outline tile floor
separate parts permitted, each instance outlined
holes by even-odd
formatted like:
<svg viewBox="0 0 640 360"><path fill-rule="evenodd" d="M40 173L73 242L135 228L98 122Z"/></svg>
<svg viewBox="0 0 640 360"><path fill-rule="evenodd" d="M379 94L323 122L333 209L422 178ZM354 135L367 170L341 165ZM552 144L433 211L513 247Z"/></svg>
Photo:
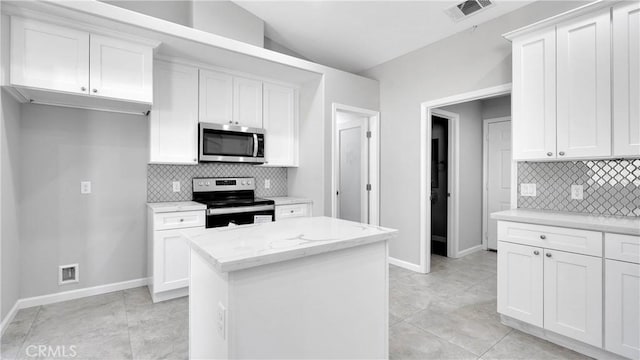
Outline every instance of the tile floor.
<svg viewBox="0 0 640 360"><path fill-rule="evenodd" d="M390 267L390 359L586 359L581 355L501 325L496 310L496 254L489 252L479 252L457 260L436 256L432 256L432 273L427 275L416 274L394 266ZM21 310L1 338L1 359L31 359L28 355L35 352L33 345L48 344L65 345L69 355L71 345L75 345L76 359L186 359L188 354L188 303L186 298L153 304L145 287Z"/></svg>

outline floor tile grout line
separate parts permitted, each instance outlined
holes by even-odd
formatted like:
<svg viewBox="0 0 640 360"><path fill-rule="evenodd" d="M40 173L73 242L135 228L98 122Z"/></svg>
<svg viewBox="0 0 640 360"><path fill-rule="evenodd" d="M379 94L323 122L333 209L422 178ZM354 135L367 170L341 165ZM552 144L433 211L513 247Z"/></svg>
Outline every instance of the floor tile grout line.
<svg viewBox="0 0 640 360"><path fill-rule="evenodd" d="M501 338L488 349L482 354L480 355L480 359L481 358L494 348L494 347L502 341L510 334L515 330L513 328L509 328L509 331Z"/></svg>
<svg viewBox="0 0 640 360"><path fill-rule="evenodd" d="M128 317L128 311L126 297L125 292L126 291L122 290L123 304L125 316L129 345L132 360L133 358L134 360L133 346L132 348L131 332L130 325Z"/></svg>
<svg viewBox="0 0 640 360"><path fill-rule="evenodd" d="M32 331L34 325L38 317L39 316L43 306L39 305L37 310L30 325L28 330L25 335L19 347L18 348L18 353L16 353L16 358L22 357L22 351L24 346Z"/></svg>

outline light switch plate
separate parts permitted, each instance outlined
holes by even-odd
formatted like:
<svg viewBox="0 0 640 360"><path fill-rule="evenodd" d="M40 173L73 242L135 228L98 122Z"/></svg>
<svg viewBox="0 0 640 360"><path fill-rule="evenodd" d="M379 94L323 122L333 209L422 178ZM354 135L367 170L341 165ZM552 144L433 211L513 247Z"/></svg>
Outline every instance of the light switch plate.
<svg viewBox="0 0 640 360"><path fill-rule="evenodd" d="M217 328L218 332L222 339L226 339L226 310L225 306L221 303L218 303L217 314Z"/></svg>
<svg viewBox="0 0 640 360"><path fill-rule="evenodd" d="M173 180L172 185L173 192L180 192L181 190L181 183L178 181L174 181Z"/></svg>
<svg viewBox="0 0 640 360"><path fill-rule="evenodd" d="M533 197L537 195L536 188L536 184L534 183L524 183L520 185L520 192L521 196Z"/></svg>
<svg viewBox="0 0 640 360"><path fill-rule="evenodd" d="M571 185L571 198L574 200L583 200L584 198L583 189L583 185Z"/></svg>
<svg viewBox="0 0 640 360"><path fill-rule="evenodd" d="M81 194L91 194L92 190L91 189L91 182L89 181L81 181Z"/></svg>

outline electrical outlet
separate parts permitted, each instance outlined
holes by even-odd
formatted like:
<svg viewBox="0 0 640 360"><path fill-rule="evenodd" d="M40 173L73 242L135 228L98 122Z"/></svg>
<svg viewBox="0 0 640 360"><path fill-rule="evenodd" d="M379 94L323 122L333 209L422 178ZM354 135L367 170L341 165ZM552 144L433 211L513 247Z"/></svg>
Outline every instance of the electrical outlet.
<svg viewBox="0 0 640 360"><path fill-rule="evenodd" d="M222 339L225 339L226 333L225 335L226 325L226 310L225 306L221 303L218 303L217 316L217 328L220 335Z"/></svg>
<svg viewBox="0 0 640 360"><path fill-rule="evenodd" d="M266 189L270 189L270 179L265 179L264 184L264 188Z"/></svg>
<svg viewBox="0 0 640 360"><path fill-rule="evenodd" d="M91 194L92 190L91 189L91 182L89 181L81 181L81 194Z"/></svg>
<svg viewBox="0 0 640 360"><path fill-rule="evenodd" d="M524 183L520 185L520 192L521 196L526 196L531 197L536 196L536 185L534 182L533 184L529 183Z"/></svg>
<svg viewBox="0 0 640 360"><path fill-rule="evenodd" d="M178 181L174 181L173 180L172 185L173 192L180 192L181 190L181 183Z"/></svg>
<svg viewBox="0 0 640 360"><path fill-rule="evenodd" d="M571 185L571 198L574 200L583 200L583 185Z"/></svg>

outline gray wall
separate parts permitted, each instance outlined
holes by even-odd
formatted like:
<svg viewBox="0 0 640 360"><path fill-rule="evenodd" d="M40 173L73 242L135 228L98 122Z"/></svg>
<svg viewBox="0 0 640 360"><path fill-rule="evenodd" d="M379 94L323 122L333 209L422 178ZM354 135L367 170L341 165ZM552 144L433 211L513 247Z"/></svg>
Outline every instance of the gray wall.
<svg viewBox="0 0 640 360"><path fill-rule="evenodd" d="M264 40L264 48L270 50L302 59L307 60L309 60L307 58L296 52L267 37L265 37Z"/></svg>
<svg viewBox="0 0 640 360"><path fill-rule="evenodd" d="M459 214L460 224L458 234L459 239L458 252L481 244L482 222L482 144L483 123L482 118L483 101L473 101L445 107L441 109L460 114L459 131L460 150L459 157Z"/></svg>
<svg viewBox="0 0 640 360"><path fill-rule="evenodd" d="M148 157L148 122L147 117L67 108L24 104L22 108L22 118L20 122L20 239L21 298L141 278L146 277L146 165ZM58 265L79 263L80 284L58 286L57 277ZM83 179L92 181L92 194L80 195L80 183Z"/></svg>
<svg viewBox="0 0 640 360"><path fill-rule="evenodd" d="M488 119L512 116L511 115L511 95L506 95L508 96L504 96L488 99L482 101L482 119Z"/></svg>
<svg viewBox="0 0 640 360"><path fill-rule="evenodd" d="M106 3L131 10L137 12L190 27L192 23L192 0L171 0L157 1L139 0L135 1L121 0L99 0Z"/></svg>
<svg viewBox="0 0 640 360"><path fill-rule="evenodd" d="M0 318L4 319L9 311L20 297L20 260L19 256L20 250L18 216L18 200L17 196L20 183L18 179L19 173L19 135L20 105L8 94L3 89L0 93L2 107L0 115L0 201L0 217L1 291L1 301Z"/></svg>
<svg viewBox="0 0 640 360"><path fill-rule="evenodd" d="M399 237L390 243L390 256L418 265L420 256L419 211L420 176L419 172L420 150L420 103L458 94L511 82L511 45L501 35L506 32L582 5L584 2L565 1L561 2L545 1L535 3L478 26L474 32L465 31L365 71L363 75L380 80L380 107L382 114L381 128L382 144L381 169L381 225L400 229Z"/></svg>

